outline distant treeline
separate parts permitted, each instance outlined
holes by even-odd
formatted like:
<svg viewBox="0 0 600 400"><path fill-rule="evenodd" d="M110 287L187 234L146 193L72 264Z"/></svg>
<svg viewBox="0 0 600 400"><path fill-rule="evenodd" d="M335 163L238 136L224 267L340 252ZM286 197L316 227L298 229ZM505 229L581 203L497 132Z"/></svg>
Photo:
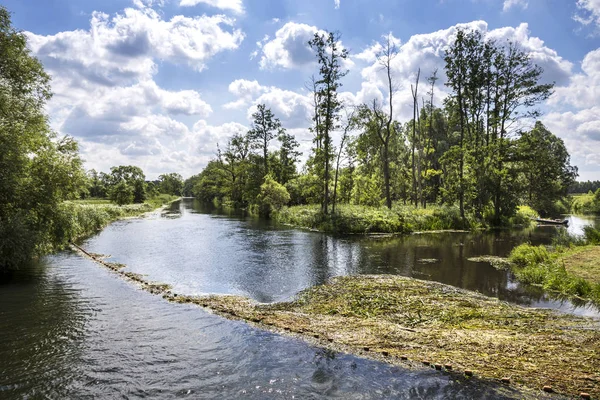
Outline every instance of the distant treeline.
<svg viewBox="0 0 600 400"><path fill-rule="evenodd" d="M586 194L590 192L595 193L600 187L600 181L591 181L579 181L572 184L569 188L568 192L571 194L579 194L584 193Z"/></svg>

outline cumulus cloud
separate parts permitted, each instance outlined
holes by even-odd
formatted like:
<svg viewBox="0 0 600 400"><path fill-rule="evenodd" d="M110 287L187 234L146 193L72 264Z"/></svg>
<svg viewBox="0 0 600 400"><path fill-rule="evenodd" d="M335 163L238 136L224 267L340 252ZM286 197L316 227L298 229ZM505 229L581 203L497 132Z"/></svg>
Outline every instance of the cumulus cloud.
<svg viewBox="0 0 600 400"><path fill-rule="evenodd" d="M228 87L230 93L237 97L235 101L225 104L223 108L230 109L240 109L247 106L262 93L268 90L268 88L262 86L255 80L251 81L243 79L239 79L230 83L229 88Z"/></svg>
<svg viewBox="0 0 600 400"><path fill-rule="evenodd" d="M511 8L515 7L519 7L525 10L528 6L528 0L504 0L503 7L503 11L507 11Z"/></svg>
<svg viewBox="0 0 600 400"><path fill-rule="evenodd" d="M301 67L314 62L314 54L308 43L314 36L315 33L320 32L325 33L316 27L305 24L292 22L288 22L277 31L273 40L265 42L262 46L262 55L259 66L263 69L276 67L287 68L294 68Z"/></svg>
<svg viewBox="0 0 600 400"><path fill-rule="evenodd" d="M203 4L224 10L230 10L241 15L244 11L244 9L242 0L181 0L179 4L182 6L194 6L199 4Z"/></svg>
<svg viewBox="0 0 600 400"><path fill-rule="evenodd" d="M110 86L130 83L138 79L147 79L157 71L155 59L167 61L178 64L186 64L199 71L205 68L208 60L219 52L237 49L245 35L238 29L226 29L234 24L234 20L223 16L204 16L191 18L177 15L167 22L154 10L148 8L140 9L127 8L123 12L112 17L104 13L94 12L91 19L91 28L86 31L82 30L68 31L46 36L27 33L30 47L33 53L42 60L45 66L50 72L59 71L62 77L70 77L73 83L84 81Z"/></svg>
<svg viewBox="0 0 600 400"><path fill-rule="evenodd" d="M573 75L568 84L557 87L548 102L553 111L544 117L543 121L550 130L564 139L568 150L572 154L575 164L582 166L586 166L585 169L595 168L600 171L600 158L597 153L600 146L600 107L597 102L600 97L600 48L587 53L581 64L581 73ZM564 108L571 109L565 112ZM583 180L587 178L582 174Z"/></svg>
<svg viewBox="0 0 600 400"><path fill-rule="evenodd" d="M390 36L398 48L398 54L392 61L392 72L396 82L397 91L394 102L395 109L398 113L398 119L403 120L411 118L412 106L411 84L414 84L417 71L421 68L421 93L425 93L425 78L432 75L433 71L437 69L439 80L436 89L436 97L435 101L439 104L447 94L447 90L442 83L446 81L443 57L447 47L454 39L459 28L470 30L479 30L488 38L501 42L508 40L518 43L524 50L529 52L533 61L545 70L541 81L563 83L568 82L572 68L572 64L558 55L556 51L545 46L544 42L538 38L530 36L527 23L523 23L516 27L507 27L488 31L488 24L484 21L475 21L465 24L458 24L449 28L426 34L414 35L401 45L400 39ZM361 73L364 80L380 88L383 92L387 94L387 78L381 65L376 61L376 56L381 49L381 44L375 43L354 57L355 60L368 63Z"/></svg>
<svg viewBox="0 0 600 400"><path fill-rule="evenodd" d="M314 65L316 62L315 54L308 43L314 37L315 33L326 34L326 31L318 29L317 27L301 23L292 22L288 22L277 31L274 38L270 40L267 35L262 41L257 42L257 49L251 55L251 60L259 54L262 54L259 64L261 69L270 69L279 68L286 69L301 68L310 65ZM344 61L343 68L351 68L353 64L352 60L349 58ZM344 48L343 44L340 40L337 44L340 49Z"/></svg>
<svg viewBox="0 0 600 400"><path fill-rule="evenodd" d="M554 94L548 102L552 105L558 105L566 103L578 108L585 108L597 103L600 98L600 48L588 53L584 58L581 64L582 73L573 75L567 85L557 87Z"/></svg>
<svg viewBox="0 0 600 400"><path fill-rule="evenodd" d="M191 117L205 118L211 115L212 109L197 90L167 90L158 86L154 80L161 62L187 66L197 71L207 68L209 60L219 52L237 49L245 35L233 26L235 20L221 15L189 17L179 15L167 20L150 7L163 5L163 0L133 0L135 8L128 8L112 16L99 12L92 13L89 30L68 31L46 36L27 33L29 46L33 54L41 60L53 79L52 84L55 95L47 106L53 128L62 133L72 135L80 141L82 153L89 167L105 169L120 163L136 164L157 172L172 171L185 172L181 169L196 165L207 157L196 154L197 146L191 149L189 142L197 139L198 133L183 122Z"/></svg>
<svg viewBox="0 0 600 400"><path fill-rule="evenodd" d="M598 28L600 28L600 0L577 0L576 6L578 10L573 17L576 21L585 26L596 25L595 33L599 32Z"/></svg>
<svg viewBox="0 0 600 400"><path fill-rule="evenodd" d="M65 133L84 138L89 141L106 142L128 141L134 136L179 136L185 133L185 125L172 119L171 115L183 114L204 117L208 116L212 111L211 107L201 99L199 93L190 90L174 92L161 89L152 81L147 81L128 87L102 88L79 99L73 99L76 103L65 117L60 130Z"/></svg>
<svg viewBox="0 0 600 400"><path fill-rule="evenodd" d="M340 7L340 0L334 0L334 5L335 9L339 9Z"/></svg>

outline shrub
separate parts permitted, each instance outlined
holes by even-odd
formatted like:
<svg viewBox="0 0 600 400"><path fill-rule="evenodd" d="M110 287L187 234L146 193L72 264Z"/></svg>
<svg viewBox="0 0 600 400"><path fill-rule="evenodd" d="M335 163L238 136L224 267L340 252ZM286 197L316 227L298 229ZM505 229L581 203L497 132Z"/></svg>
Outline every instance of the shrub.
<svg viewBox="0 0 600 400"><path fill-rule="evenodd" d="M260 213L267 216L274 210L277 211L290 202L290 195L285 187L276 181L269 175L267 175L264 182L261 186L258 198L259 203L261 206Z"/></svg>

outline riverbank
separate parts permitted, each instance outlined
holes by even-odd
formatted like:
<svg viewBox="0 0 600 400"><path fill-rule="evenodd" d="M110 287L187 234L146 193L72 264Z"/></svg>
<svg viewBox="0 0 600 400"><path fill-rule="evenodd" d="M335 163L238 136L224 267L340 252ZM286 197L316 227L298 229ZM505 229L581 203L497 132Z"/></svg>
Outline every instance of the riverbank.
<svg viewBox="0 0 600 400"><path fill-rule="evenodd" d="M511 267L517 278L522 282L543 287L545 290L557 292L567 296L576 297L585 300L589 300L600 306L600 246L591 244L575 246L557 246L549 248L542 246L534 246L527 244L522 244L514 249L509 256Z"/></svg>
<svg viewBox="0 0 600 400"><path fill-rule="evenodd" d="M61 204L60 209L59 217L54 223L54 229L56 233L56 237L60 238L58 245L46 252L57 251L63 249L67 246L69 242L76 241L91 235L101 230L111 223L118 220L128 218L139 217L147 213L156 211L181 198L176 196L162 195L149 199L145 202L140 204L131 204L119 206L108 201L95 199L91 200L67 201Z"/></svg>
<svg viewBox="0 0 600 400"><path fill-rule="evenodd" d="M391 209L384 207L372 207L341 204L336 207L336 212L325 216L321 212L320 205L306 205L286 207L274 214L273 217L277 222L294 227L315 230L323 232L343 234L372 234L376 233L395 234L403 234L415 232L438 231L454 231L475 230L487 228L485 222L477 220L470 215L464 222L457 206L431 206L425 209L395 204ZM510 220L510 226L527 225L531 224L530 217L536 216L535 212L528 207L519 207L517 215Z"/></svg>
<svg viewBox="0 0 600 400"><path fill-rule="evenodd" d="M600 361L597 356L600 349L600 324L595 320L571 316L547 310L525 308L443 284L395 276L361 276L336 278L330 283L303 291L294 302L262 304L237 296L190 297L176 294L167 286L146 280L143 276L125 271L122 265L105 262L100 255L84 253L89 257L145 290L173 302L195 304L212 310L228 318L244 320L270 330L302 337L324 347L377 359L408 368L435 368L457 376L474 376L534 390L548 389L572 397L584 392L594 397L600 396Z"/></svg>

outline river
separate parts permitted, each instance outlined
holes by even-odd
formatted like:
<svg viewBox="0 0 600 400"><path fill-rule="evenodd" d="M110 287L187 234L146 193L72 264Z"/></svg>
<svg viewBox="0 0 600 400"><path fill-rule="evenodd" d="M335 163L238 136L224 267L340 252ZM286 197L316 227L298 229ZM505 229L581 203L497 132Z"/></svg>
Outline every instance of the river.
<svg viewBox="0 0 600 400"><path fill-rule="evenodd" d="M0 399L37 398L361 398L521 398L516 390L476 380L457 380L454 376L430 370L413 370L320 349L301 340L260 330L241 322L227 320L190 305L180 305L167 302L119 279L115 274L69 251L28 266L0 286ZM268 222L239 215L222 215L186 198L165 211L145 218L120 221L81 243L89 251L110 255L109 260L126 264L128 270L147 275L150 280L171 284L176 292L184 294L241 294L263 302L287 300L303 288L326 281L330 276L363 273L390 273L435 280L470 289L524 305L550 307L577 314L598 316L596 309L553 299L535 289L518 284L507 271L498 271L487 264L467 261L468 257L491 254L506 255L519 242L548 243L558 229L554 227L481 234L429 234L390 238L340 237L276 226ZM573 220L573 230L593 221Z"/></svg>

